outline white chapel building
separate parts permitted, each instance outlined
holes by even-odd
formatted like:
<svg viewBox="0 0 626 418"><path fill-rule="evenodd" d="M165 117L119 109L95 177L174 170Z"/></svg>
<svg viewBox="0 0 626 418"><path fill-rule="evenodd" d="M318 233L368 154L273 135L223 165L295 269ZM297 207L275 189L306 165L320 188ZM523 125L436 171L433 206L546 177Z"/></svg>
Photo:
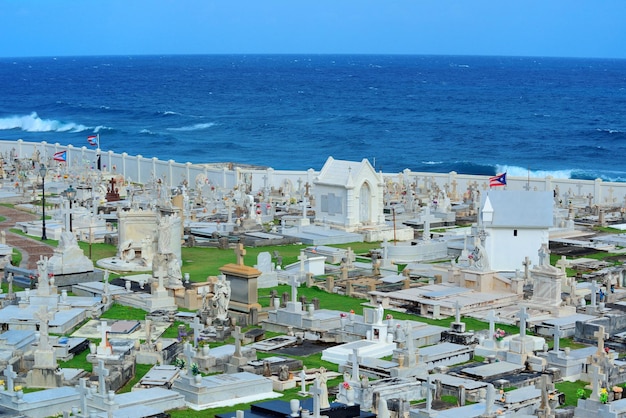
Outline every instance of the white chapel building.
<svg viewBox="0 0 626 418"><path fill-rule="evenodd" d="M525 191L493 190L484 194L481 200L481 217L480 222L486 233L486 237L484 246L489 260L491 269L498 271L514 271L518 269L523 269L523 262L527 256L533 265L539 265L539 251L543 243L548 245L549 239L549 229L553 224L554 204L553 193L549 191Z"/></svg>

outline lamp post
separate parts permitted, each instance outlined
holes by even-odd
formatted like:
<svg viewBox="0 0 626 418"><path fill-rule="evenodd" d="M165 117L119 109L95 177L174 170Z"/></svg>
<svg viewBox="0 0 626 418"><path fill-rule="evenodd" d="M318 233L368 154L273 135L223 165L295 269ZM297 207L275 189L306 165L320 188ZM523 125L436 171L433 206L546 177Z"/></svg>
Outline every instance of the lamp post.
<svg viewBox="0 0 626 418"><path fill-rule="evenodd" d="M69 232L73 232L72 225L72 203L76 195L76 189L74 189L71 184L65 191L66 197L68 198L69 202Z"/></svg>
<svg viewBox="0 0 626 418"><path fill-rule="evenodd" d="M42 241L47 239L46 232L45 206L45 178L47 171L47 169L45 165L41 164L39 170L40 174L42 178L42 235L41 239Z"/></svg>

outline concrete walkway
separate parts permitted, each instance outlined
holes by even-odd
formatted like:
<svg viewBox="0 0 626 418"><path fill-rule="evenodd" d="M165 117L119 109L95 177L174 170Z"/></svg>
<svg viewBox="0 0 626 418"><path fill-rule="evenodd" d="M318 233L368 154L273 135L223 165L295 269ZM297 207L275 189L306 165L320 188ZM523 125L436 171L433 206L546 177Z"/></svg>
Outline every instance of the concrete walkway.
<svg viewBox="0 0 626 418"><path fill-rule="evenodd" d="M36 215L19 210L3 206L0 206L0 216L7 218L2 222L0 222L0 229L6 230L6 244L18 249L22 255L22 259L19 267L34 270L37 268L37 262L41 256L52 257L54 248L36 239L23 236L10 232L9 229L14 228L16 222L36 220L40 218Z"/></svg>

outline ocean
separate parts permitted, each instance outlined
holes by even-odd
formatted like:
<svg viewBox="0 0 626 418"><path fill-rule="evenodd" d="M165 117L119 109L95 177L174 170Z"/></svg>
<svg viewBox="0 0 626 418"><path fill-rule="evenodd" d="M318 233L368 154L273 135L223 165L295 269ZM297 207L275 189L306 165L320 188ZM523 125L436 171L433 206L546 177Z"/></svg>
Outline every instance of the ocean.
<svg viewBox="0 0 626 418"><path fill-rule="evenodd" d="M196 56L127 56L32 58L0 58L0 139L50 142L89 147L87 135L100 134L101 149L191 163L232 162L292 170L320 169L328 157L355 161L367 159L379 170L390 173L404 170L489 175L507 171L509 176L539 176L626 181L626 169L622 160L626 154L626 60L511 57L379 55L200 55Z"/></svg>

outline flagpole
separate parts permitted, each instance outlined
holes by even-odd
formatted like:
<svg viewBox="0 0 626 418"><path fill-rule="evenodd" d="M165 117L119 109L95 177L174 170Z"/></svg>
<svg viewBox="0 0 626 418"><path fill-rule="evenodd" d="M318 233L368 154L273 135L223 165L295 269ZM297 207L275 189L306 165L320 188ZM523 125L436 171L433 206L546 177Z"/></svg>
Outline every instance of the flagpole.
<svg viewBox="0 0 626 418"><path fill-rule="evenodd" d="M100 141L99 132L97 135L97 169L101 171L101 156Z"/></svg>

